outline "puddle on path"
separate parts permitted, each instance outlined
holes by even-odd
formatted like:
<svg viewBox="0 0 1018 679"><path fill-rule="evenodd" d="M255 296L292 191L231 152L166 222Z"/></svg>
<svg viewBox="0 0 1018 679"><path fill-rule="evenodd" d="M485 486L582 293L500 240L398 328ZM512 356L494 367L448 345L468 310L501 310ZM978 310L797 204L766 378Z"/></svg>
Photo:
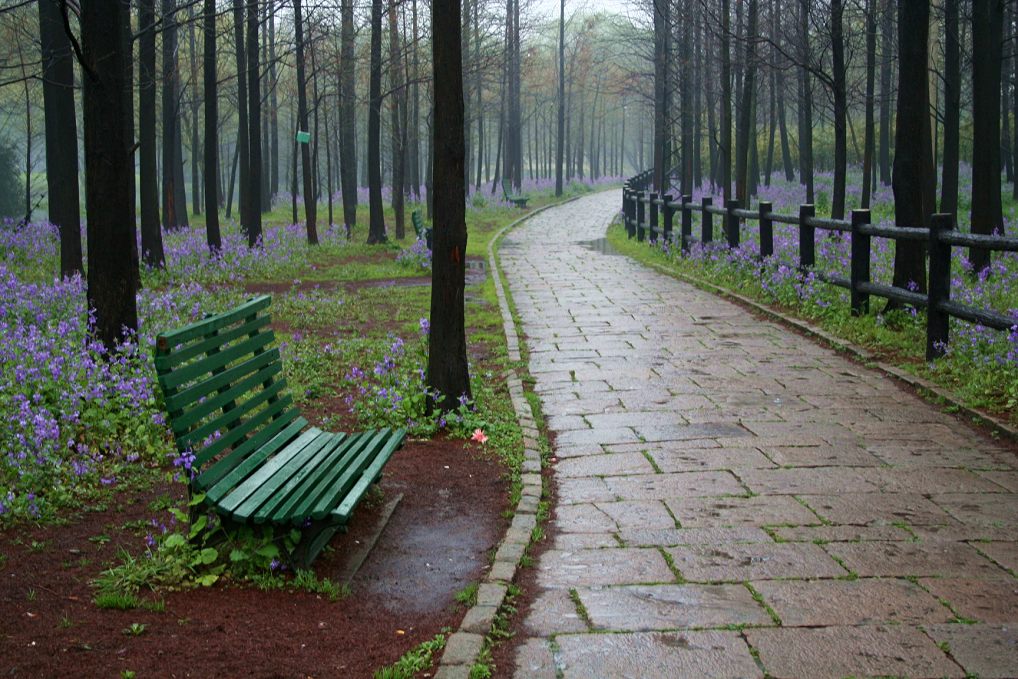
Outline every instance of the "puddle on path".
<svg viewBox="0 0 1018 679"><path fill-rule="evenodd" d="M621 254L610 245L607 238L601 237L603 238L585 241L578 241L577 244L586 249L603 254L613 256L618 256Z"/></svg>

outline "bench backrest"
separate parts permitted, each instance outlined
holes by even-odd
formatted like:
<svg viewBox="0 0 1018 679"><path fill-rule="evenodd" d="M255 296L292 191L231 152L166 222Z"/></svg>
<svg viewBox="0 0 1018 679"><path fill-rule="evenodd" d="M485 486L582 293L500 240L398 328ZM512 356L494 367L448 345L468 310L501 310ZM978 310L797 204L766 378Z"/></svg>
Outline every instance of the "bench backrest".
<svg viewBox="0 0 1018 679"><path fill-rule="evenodd" d="M424 227L422 219L419 211L413 210L411 216L411 220L416 234L419 239L423 238L424 234L423 233Z"/></svg>
<svg viewBox="0 0 1018 679"><path fill-rule="evenodd" d="M513 194L511 192L507 186L505 178L501 179L501 184L503 191L504 195L507 200L511 198Z"/></svg>
<svg viewBox="0 0 1018 679"><path fill-rule="evenodd" d="M272 439L278 444L297 435L305 422L286 393L279 350L271 346L275 339L265 312L272 299L263 294L232 310L159 335L156 340L155 365L178 452L193 449L195 470L204 469L200 485L206 486L228 473ZM215 436L206 446L202 443Z"/></svg>

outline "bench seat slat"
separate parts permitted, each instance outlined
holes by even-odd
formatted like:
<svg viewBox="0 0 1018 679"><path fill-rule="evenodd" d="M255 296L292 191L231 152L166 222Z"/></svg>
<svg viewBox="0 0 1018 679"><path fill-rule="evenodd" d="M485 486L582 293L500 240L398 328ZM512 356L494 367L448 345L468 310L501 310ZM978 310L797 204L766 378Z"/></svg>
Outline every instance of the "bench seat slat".
<svg viewBox="0 0 1018 679"><path fill-rule="evenodd" d="M229 311L187 325L175 330L161 334L157 340L157 348L164 352L179 344L204 336L245 319L268 307L271 301L271 297L267 295L262 295L252 299Z"/></svg>
<svg viewBox="0 0 1018 679"><path fill-rule="evenodd" d="M179 367L172 371L159 376L160 383L164 390L171 391L177 389L183 385L201 379L205 375L226 367L238 360L245 359L248 355L260 353L275 340L274 334L270 329L256 334L240 342L190 363Z"/></svg>
<svg viewBox="0 0 1018 679"><path fill-rule="evenodd" d="M312 476L308 478L302 488L297 492L292 493L283 503L273 503L273 520L282 522L289 521L300 523L307 517L307 510L314 502L314 494L321 483L326 483L338 473L355 463L369 437L370 432L359 432L350 435L343 445L335 450L329 464L324 465Z"/></svg>
<svg viewBox="0 0 1018 679"><path fill-rule="evenodd" d="M293 442L285 446L273 456L265 461L251 474L235 487L218 503L222 509L236 516L245 518L256 508L260 501L253 506L249 500L258 497L263 497L273 489L280 486L308 460L313 458L322 450L328 447L335 435L313 427ZM242 506L247 507L246 511L238 511Z"/></svg>
<svg viewBox="0 0 1018 679"><path fill-rule="evenodd" d="M178 365L222 346L227 343L235 341L245 336L254 334L269 324L270 318L264 314L254 318L237 327L221 332L205 340L176 347L169 347L165 354L157 354L154 361L157 370L160 374L168 372Z"/></svg>
<svg viewBox="0 0 1018 679"><path fill-rule="evenodd" d="M201 490L206 488L209 502L217 502L270 456L300 436L302 429L309 423L302 417L298 417L288 424L282 420L273 421L251 438L215 462L194 480L195 485Z"/></svg>
<svg viewBox="0 0 1018 679"><path fill-rule="evenodd" d="M256 524L272 521L284 520L288 514L287 509L300 505L321 477L337 466L346 466L353 458L353 452L357 450L362 438L361 434L346 435L340 433L334 441L313 460L309 460L307 464L288 479L285 484L260 501L257 510L250 515Z"/></svg>
<svg viewBox="0 0 1018 679"><path fill-rule="evenodd" d="M383 429L376 432L365 432L366 440L355 460L341 470L337 469L327 477L320 480L309 497L309 503L303 507L298 508L302 516L308 516L314 520L321 520L335 507L336 499L345 496L360 476L391 431L390 429Z"/></svg>
<svg viewBox="0 0 1018 679"><path fill-rule="evenodd" d="M405 436L405 430L394 431L382 449L373 459L369 467L365 469L357 483L350 490L336 508L330 512L330 516L341 524L347 523L351 514L370 485L378 479L384 466L402 443Z"/></svg>
<svg viewBox="0 0 1018 679"><path fill-rule="evenodd" d="M177 438L178 442L190 446L200 443L215 432L225 433L225 430L233 428L235 422L242 422L242 418L246 415L257 413L257 409L264 404L272 405L271 400L276 399L281 395L286 386L285 379L280 379L273 382L267 387L256 392L247 399L230 410L196 428L181 434Z"/></svg>

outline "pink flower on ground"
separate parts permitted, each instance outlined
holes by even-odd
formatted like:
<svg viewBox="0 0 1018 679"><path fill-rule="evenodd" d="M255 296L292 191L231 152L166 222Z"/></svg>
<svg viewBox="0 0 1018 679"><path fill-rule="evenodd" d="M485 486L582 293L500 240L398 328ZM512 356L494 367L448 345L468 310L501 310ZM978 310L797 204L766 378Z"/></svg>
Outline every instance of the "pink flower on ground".
<svg viewBox="0 0 1018 679"><path fill-rule="evenodd" d="M488 437L481 428L477 428L473 433L471 440L482 444L487 443Z"/></svg>

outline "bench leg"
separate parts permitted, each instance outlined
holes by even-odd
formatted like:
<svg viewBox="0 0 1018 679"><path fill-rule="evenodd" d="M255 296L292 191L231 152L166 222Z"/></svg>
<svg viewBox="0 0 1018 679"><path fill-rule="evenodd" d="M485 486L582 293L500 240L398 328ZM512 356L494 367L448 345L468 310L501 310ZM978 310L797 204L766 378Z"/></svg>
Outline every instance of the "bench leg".
<svg viewBox="0 0 1018 679"><path fill-rule="evenodd" d="M321 521L312 523L309 527L303 530L301 540L294 550L290 557L294 567L302 569L308 568L338 530L346 528L338 524Z"/></svg>

